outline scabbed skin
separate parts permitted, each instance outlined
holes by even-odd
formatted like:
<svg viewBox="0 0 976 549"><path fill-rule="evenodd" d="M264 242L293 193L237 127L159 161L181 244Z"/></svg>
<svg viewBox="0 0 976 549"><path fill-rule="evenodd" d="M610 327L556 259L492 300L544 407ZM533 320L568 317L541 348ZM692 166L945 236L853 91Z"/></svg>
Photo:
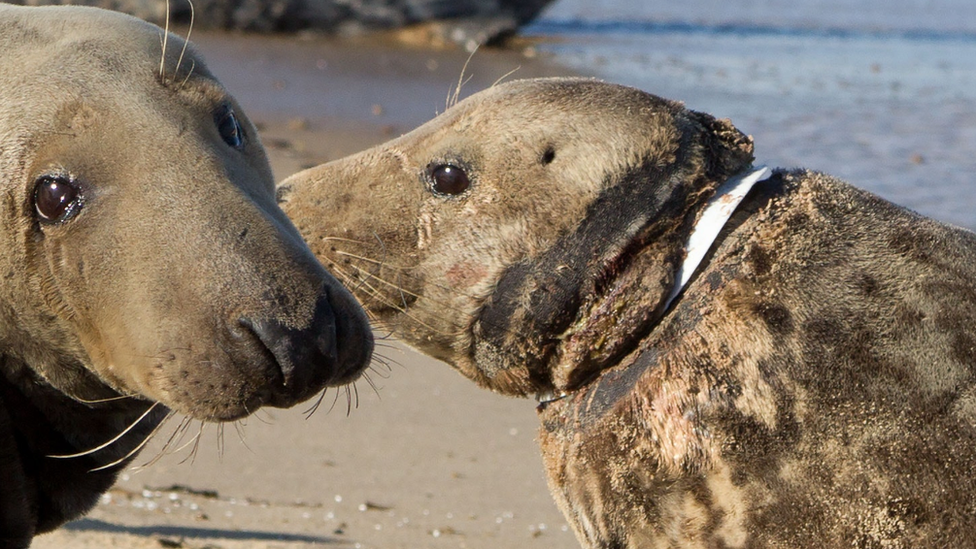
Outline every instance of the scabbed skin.
<svg viewBox="0 0 976 549"><path fill-rule="evenodd" d="M174 35L165 40L161 29L130 17L89 7L27 8L0 3L0 276L0 547L26 547L32 538L86 512L170 410L204 421L234 420L266 405L287 407L317 394L326 386L350 382L368 365L372 341L366 317L349 293L321 267L276 203L272 175L254 128L199 57ZM53 180L59 189L73 188L63 215L44 215L60 198L42 198ZM90 452L130 427L134 429L103 449Z"/></svg>
<svg viewBox="0 0 976 549"><path fill-rule="evenodd" d="M714 188L752 163L752 142L728 123L634 89L580 79L518 80L474 95L409 134L365 152L294 175L279 188L284 208L323 263L333 267L373 314L407 342L492 391L522 396L549 395L539 407L541 448L553 495L585 548L681 548L964 547L976 540L976 394L972 380L976 363L976 235L933 221L818 172L777 170L746 197L687 287L668 311L664 307L690 231ZM446 163L466 172L471 184L459 194L439 192L431 173Z"/></svg>

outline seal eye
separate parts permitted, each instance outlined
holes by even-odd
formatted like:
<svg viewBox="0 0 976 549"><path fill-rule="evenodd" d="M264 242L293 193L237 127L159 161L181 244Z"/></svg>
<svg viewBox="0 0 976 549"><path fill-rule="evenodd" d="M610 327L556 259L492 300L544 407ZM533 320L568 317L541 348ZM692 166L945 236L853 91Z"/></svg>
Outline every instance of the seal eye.
<svg viewBox="0 0 976 549"><path fill-rule="evenodd" d="M37 180L34 193L34 206L39 222L50 225L63 223L76 215L80 210L83 202L80 189L76 182L61 176L43 176Z"/></svg>
<svg viewBox="0 0 976 549"><path fill-rule="evenodd" d="M225 143L238 150L242 150L244 146L244 132L232 108L228 105L223 105L215 114L215 123L220 134Z"/></svg>
<svg viewBox="0 0 976 549"><path fill-rule="evenodd" d="M430 172L430 176L434 192L447 195L457 195L468 189L470 185L470 181L464 170L456 166L448 164L441 164L433 167Z"/></svg>

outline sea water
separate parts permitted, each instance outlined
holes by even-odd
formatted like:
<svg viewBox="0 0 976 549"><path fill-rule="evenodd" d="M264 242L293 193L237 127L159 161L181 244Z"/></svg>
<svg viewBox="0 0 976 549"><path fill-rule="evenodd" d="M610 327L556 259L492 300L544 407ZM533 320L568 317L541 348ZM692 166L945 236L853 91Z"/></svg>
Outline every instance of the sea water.
<svg viewBox="0 0 976 549"><path fill-rule="evenodd" d="M755 138L757 162L780 167L806 167L824 171L937 219L976 229L976 3L972 0L692 0L677 2L630 0L556 0L524 34L547 37L540 46L558 61L579 71L687 103L687 107L731 119L737 127Z"/></svg>

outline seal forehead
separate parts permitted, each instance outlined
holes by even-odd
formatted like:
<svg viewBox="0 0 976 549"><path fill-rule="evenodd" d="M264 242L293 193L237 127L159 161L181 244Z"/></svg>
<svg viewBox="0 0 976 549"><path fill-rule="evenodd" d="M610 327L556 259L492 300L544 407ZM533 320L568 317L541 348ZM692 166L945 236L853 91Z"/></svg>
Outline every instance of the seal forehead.
<svg viewBox="0 0 976 549"><path fill-rule="evenodd" d="M136 47L143 49L150 39L158 40L161 30L136 18L119 13L82 7L67 6L56 8L26 8L17 6L3 5L0 10L4 20L0 24L0 42L7 52L20 50L25 51L46 50L57 45L77 42L83 40L93 43L110 43L132 51Z"/></svg>
<svg viewBox="0 0 976 549"><path fill-rule="evenodd" d="M534 163L546 155L560 160L553 166L561 166L561 175L578 180L603 180L606 173L645 160L650 150L667 162L676 146L676 115L684 110L680 104L628 88L608 86L598 81L582 79L544 79L508 82L472 95L429 123L386 145L404 151L416 158L424 154L450 151L470 159L475 156L501 166L523 156ZM574 165L573 159L581 159L581 163Z"/></svg>
<svg viewBox="0 0 976 549"><path fill-rule="evenodd" d="M0 50L7 59L17 59L17 63L0 63L0 83L4 83L5 91L22 88L25 83L32 82L46 93L52 93L62 86L95 90L105 85L118 86L138 81L141 74L147 78L159 72L162 55L163 30L130 16L98 9L66 6L61 9L0 6L0 12L3 16L0 26ZM173 66L181 53L184 41L170 34L164 66ZM203 68L198 59L194 59L195 73ZM191 47L185 56L196 57ZM22 85L16 87L6 83L12 80Z"/></svg>

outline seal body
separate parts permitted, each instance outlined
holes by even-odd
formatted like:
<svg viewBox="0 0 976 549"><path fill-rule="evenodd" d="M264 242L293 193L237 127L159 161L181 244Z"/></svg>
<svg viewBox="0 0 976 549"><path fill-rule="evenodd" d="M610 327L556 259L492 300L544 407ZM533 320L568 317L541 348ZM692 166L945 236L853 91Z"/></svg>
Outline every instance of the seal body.
<svg viewBox="0 0 976 549"><path fill-rule="evenodd" d="M88 510L169 412L207 421L236 420L264 405L288 406L315 395L326 386L351 382L368 363L372 342L366 317L350 295L320 266L275 202L272 176L254 128L197 55L178 38L128 16L89 8L26 8L0 4L0 182L3 192L0 206L0 547L26 547L34 534L46 531Z"/></svg>
<svg viewBox="0 0 976 549"><path fill-rule="evenodd" d="M411 345L452 365L476 383L503 394L540 397L541 449L553 495L583 546L592 548L963 547L976 537L976 385L976 235L927 219L819 172L777 170L745 197L680 296L666 307L689 235L718 184L750 167L753 143L728 123L636 90L587 80L557 79L511 82L474 95L410 134L360 154L302 172L282 182L280 200L319 258L336 270L372 312Z"/></svg>

